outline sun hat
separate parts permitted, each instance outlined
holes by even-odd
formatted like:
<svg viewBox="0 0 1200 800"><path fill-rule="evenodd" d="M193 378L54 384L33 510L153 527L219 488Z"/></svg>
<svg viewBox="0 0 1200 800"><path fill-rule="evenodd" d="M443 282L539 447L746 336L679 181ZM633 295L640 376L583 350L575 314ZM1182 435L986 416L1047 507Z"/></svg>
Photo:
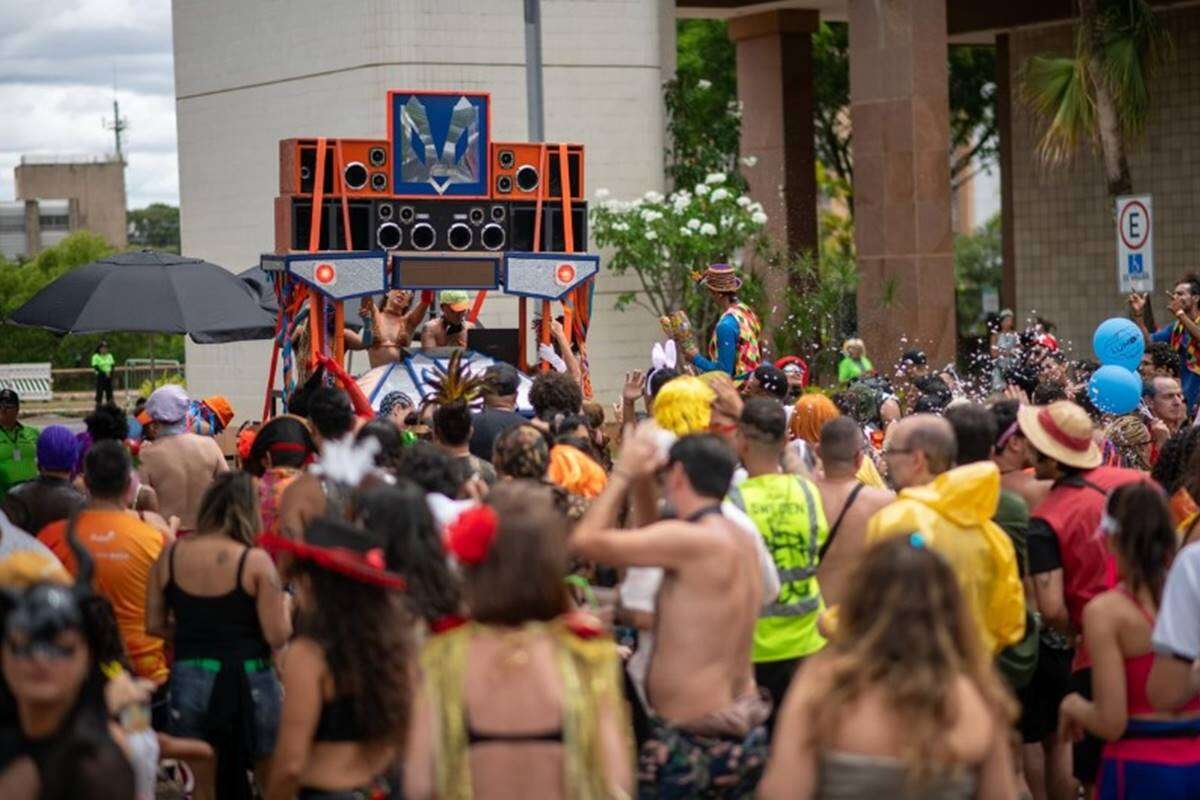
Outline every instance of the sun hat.
<svg viewBox="0 0 1200 800"><path fill-rule="evenodd" d="M226 396L222 395L213 395L203 399L202 403L206 406L219 418L222 428L227 427L234 417L234 411L230 402Z"/></svg>
<svg viewBox="0 0 1200 800"><path fill-rule="evenodd" d="M183 387L173 384L169 384L156 389L148 398L145 408L145 412L151 420L164 423L176 423L184 420L190 405L190 401Z"/></svg>
<svg viewBox="0 0 1200 800"><path fill-rule="evenodd" d="M728 264L712 264L697 279L698 283L715 292L722 293L735 293L742 285L743 281L737 275L733 266Z"/></svg>
<svg viewBox="0 0 1200 800"><path fill-rule="evenodd" d="M1080 469L1094 469L1102 463L1102 452L1093 439L1093 427L1091 419L1083 409L1073 402L1063 400L1044 406L1022 406L1018 412L1018 422L1020 430L1035 449L1044 455L1068 466Z"/></svg>
<svg viewBox="0 0 1200 800"><path fill-rule="evenodd" d="M449 290L440 292L440 304L454 311L459 312L466 311L469 307L470 302L468 294L464 291L458 290Z"/></svg>

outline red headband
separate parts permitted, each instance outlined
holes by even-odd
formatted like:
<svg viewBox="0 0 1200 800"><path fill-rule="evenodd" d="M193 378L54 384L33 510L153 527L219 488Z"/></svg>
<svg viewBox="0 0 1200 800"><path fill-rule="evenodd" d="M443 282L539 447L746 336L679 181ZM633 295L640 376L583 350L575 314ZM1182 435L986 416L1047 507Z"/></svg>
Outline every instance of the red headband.
<svg viewBox="0 0 1200 800"><path fill-rule="evenodd" d="M1089 437L1079 437L1071 435L1061 429L1050 414L1049 406L1040 410L1038 414L1038 421L1048 436L1056 442L1074 451L1085 452L1090 448L1093 440Z"/></svg>
<svg viewBox="0 0 1200 800"><path fill-rule="evenodd" d="M386 570L383 553L380 548L372 548L364 553L340 547L322 547L308 544L268 533L259 537L258 544L273 555L280 552L288 552L301 559L311 561L321 567L348 577L356 581L388 589L404 590L406 586L404 578Z"/></svg>
<svg viewBox="0 0 1200 800"><path fill-rule="evenodd" d="M446 529L446 549L462 564L477 565L485 559L498 531L498 518L491 506L481 505L464 510Z"/></svg>

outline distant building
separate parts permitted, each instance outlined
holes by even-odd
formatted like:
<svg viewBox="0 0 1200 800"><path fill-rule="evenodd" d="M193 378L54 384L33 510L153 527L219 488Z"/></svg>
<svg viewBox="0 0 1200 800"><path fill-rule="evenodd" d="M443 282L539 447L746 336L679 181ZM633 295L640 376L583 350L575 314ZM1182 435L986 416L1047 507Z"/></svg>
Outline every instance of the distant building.
<svg viewBox="0 0 1200 800"><path fill-rule="evenodd" d="M124 248L127 244L126 195L123 161L115 156L89 158L74 156L22 156L20 164L14 169L16 200L21 201L45 201L51 199L65 199L73 202L75 211L70 221L69 230L86 229L101 236L115 247ZM34 256L39 246L49 244L43 235L40 240L32 239L32 249L25 255Z"/></svg>
<svg viewBox="0 0 1200 800"><path fill-rule="evenodd" d="M32 258L42 249L58 243L73 231L79 229L78 202L74 199L43 199L22 201L0 201L0 255L7 259Z"/></svg>

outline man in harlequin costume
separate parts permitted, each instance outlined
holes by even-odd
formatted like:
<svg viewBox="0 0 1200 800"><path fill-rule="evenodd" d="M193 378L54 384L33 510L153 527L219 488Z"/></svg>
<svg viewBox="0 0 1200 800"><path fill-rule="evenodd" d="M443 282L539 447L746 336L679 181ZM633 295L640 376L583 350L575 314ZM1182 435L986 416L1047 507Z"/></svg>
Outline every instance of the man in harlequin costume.
<svg viewBox="0 0 1200 800"><path fill-rule="evenodd" d="M736 381L744 380L761 362L760 338L762 326L755 312L738 300L737 293L742 284L733 267L726 264L714 264L705 271L698 282L706 288L722 313L710 340L707 357L701 355L694 344L685 343L684 354L690 362L703 372L720 371L730 375Z"/></svg>

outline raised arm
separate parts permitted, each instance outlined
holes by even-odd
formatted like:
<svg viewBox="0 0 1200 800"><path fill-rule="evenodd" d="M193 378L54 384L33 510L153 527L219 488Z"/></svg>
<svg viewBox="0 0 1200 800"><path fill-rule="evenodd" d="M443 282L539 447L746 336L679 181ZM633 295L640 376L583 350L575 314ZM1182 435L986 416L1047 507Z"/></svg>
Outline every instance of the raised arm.
<svg viewBox="0 0 1200 800"><path fill-rule="evenodd" d="M419 299L405 315L404 319L408 332L414 330L424 318L433 302L433 292L426 290L420 293Z"/></svg>

